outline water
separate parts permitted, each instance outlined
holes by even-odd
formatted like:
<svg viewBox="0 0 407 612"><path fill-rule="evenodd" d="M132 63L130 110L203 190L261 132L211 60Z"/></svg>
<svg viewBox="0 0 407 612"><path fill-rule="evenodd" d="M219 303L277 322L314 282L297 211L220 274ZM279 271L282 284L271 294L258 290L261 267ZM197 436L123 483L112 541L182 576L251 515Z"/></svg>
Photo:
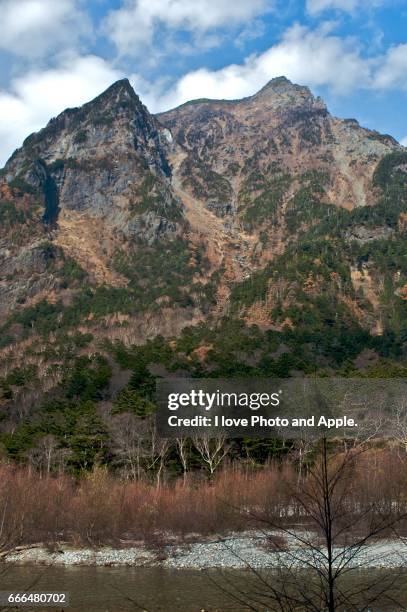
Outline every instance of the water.
<svg viewBox="0 0 407 612"><path fill-rule="evenodd" d="M242 612L248 609L230 598L223 589L227 588L230 581L234 584L233 591L237 593L236 587L244 589L250 586L251 574L240 570L224 572L213 570L207 572L192 570L172 570L157 568L69 567L12 566L0 572L0 591L70 592L70 606L65 608L34 608L38 610L80 612L121 612L133 610L153 612L221 612L225 611ZM393 605L371 606L372 611L391 611L407 609L407 573L405 570L396 581L399 589L397 600L402 600L406 607L397 608ZM351 588L361 584L363 574L354 574L352 579L348 579L347 587ZM370 580L374 578L379 586L383 581L384 572L379 571L375 572L369 571L368 575Z"/></svg>
<svg viewBox="0 0 407 612"><path fill-rule="evenodd" d="M205 572L172 570L151 568L72 567L68 568L50 567L14 566L1 576L1 591L11 591L26 590L40 592L70 592L70 605L66 608L55 608L55 610L65 609L71 612L117 612L135 610L147 610L153 612L198 612L202 610L213 612L224 610L239 610L216 586L212 582L212 578ZM43 608L49 611L54 608Z"/></svg>

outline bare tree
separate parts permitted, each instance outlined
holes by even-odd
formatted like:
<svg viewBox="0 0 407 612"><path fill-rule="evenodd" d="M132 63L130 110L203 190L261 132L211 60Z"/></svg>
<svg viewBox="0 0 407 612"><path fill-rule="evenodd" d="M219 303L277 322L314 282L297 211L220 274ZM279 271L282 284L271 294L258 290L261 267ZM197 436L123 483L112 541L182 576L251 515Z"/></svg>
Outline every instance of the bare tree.
<svg viewBox="0 0 407 612"><path fill-rule="evenodd" d="M245 604L250 610L311 610L315 612L327 611L352 610L360 612L379 602L391 605L393 610L401 609L395 595L396 585L400 574L396 570L381 574L380 584L375 576L351 581L356 571L363 568L367 555L373 565L378 561L371 546L378 538L397 534L400 527L405 524L407 516L407 505L405 494L401 491L397 499L382 499L373 485L367 495L365 490L358 496L354 489L364 464L363 454L366 447L352 448L339 456L329 455L327 439L323 439L316 460L305 479L286 484L289 490L287 502L291 508L290 520L272 503L262 512L239 508L240 514L245 512L250 523L259 526L264 540L271 548L276 560L271 573L260 572L242 557L250 572L244 587L227 577L221 582L217 579L217 584L235 600ZM347 581L346 588L342 585L345 577Z"/></svg>
<svg viewBox="0 0 407 612"><path fill-rule="evenodd" d="M181 463L183 471L183 483L185 487L187 477L188 467L188 438L184 437L176 438L176 445L178 453Z"/></svg>
<svg viewBox="0 0 407 612"><path fill-rule="evenodd" d="M403 447L405 452L407 453L407 402L405 398L400 398L395 407L393 413L391 417L391 434L395 441Z"/></svg>
<svg viewBox="0 0 407 612"><path fill-rule="evenodd" d="M58 447L58 443L56 439L53 435L49 434L41 438L36 446L29 451L28 455L29 463L41 473L48 477L50 476L51 472L57 463L60 455L60 450Z"/></svg>
<svg viewBox="0 0 407 612"><path fill-rule="evenodd" d="M149 421L149 453L150 459L148 465L148 470L154 470L156 475L156 484L158 489L161 485L161 481L165 465L165 461L170 447L170 443L168 439L162 438L158 435L155 419L151 418Z"/></svg>
<svg viewBox="0 0 407 612"><path fill-rule="evenodd" d="M306 428L301 432L301 436L296 440L295 440L293 449L290 456L294 456L297 460L298 466L298 485L302 481L306 464L307 456L309 456L313 448L314 443L311 437L307 435Z"/></svg>
<svg viewBox="0 0 407 612"><path fill-rule="evenodd" d="M147 423L141 418L131 413L123 413L114 417L109 424L113 443L113 452L125 466L128 474L134 479L140 479L144 469L144 463L146 439L148 431Z"/></svg>
<svg viewBox="0 0 407 612"><path fill-rule="evenodd" d="M194 437L193 442L196 449L199 453L212 478L216 470L227 455L229 451L230 447L227 443L227 439L226 436L211 437L207 435L200 437Z"/></svg>
<svg viewBox="0 0 407 612"><path fill-rule="evenodd" d="M169 441L160 437L157 433L154 416L140 417L132 413L127 412L115 416L108 423L113 441L112 449L120 463L124 465L133 479L139 479L144 475L153 473L158 488L160 486L170 445Z"/></svg>

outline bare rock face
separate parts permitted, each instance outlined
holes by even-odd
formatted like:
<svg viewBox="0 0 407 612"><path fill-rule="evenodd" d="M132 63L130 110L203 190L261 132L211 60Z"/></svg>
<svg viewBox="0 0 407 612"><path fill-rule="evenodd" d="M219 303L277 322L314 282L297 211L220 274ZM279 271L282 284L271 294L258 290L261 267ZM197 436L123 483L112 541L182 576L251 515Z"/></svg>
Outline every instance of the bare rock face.
<svg viewBox="0 0 407 612"><path fill-rule="evenodd" d="M122 230L127 228L123 218L152 213L159 218L164 209L177 208L177 203L171 200L168 187L171 173L167 158L169 148L168 131L164 130L141 103L126 79L114 84L96 99L80 108L68 109L49 123L46 128L26 139L22 148L16 151L5 167L6 180L22 180L33 188L42 191L45 203L44 221L55 226L60 211L70 210L105 219L112 227ZM166 204L146 202L153 191L158 200L164 199Z"/></svg>
<svg viewBox="0 0 407 612"><path fill-rule="evenodd" d="M251 211L254 200L274 187L279 177L285 175L291 186L280 196L282 206L304 185L304 176L317 173L322 195L325 202L350 209L374 202L371 181L375 166L380 159L398 146L394 139L360 127L356 120L340 120L331 116L322 100L314 97L308 88L295 85L282 76L272 80L254 96L236 101L199 100L190 102L158 116L159 120L171 130L177 141L187 149L188 157L184 163L185 182L197 193L207 191L206 200L207 206L223 215L238 210L244 221L247 216L260 225L272 216ZM217 206L212 205L214 198L212 194L214 179L217 184ZM230 201L236 205L227 206Z"/></svg>
<svg viewBox="0 0 407 612"><path fill-rule="evenodd" d="M167 157L173 147L169 130L161 125L142 104L126 79L114 84L98 97L80 108L68 109L50 121L44 129L28 137L21 148L14 153L2 171L4 203L13 209L13 219L0 230L6 248L0 250L3 276L0 285L0 313L10 312L14 304L21 303L22 307L55 291L59 296L61 283L60 272L71 258L89 275L89 282L106 283L115 286L125 286L128 280L114 268L113 260L120 257L123 251L134 252L143 245L150 246L156 241L172 239L180 234L185 224L182 205L173 194L171 188L171 171ZM38 266L38 243L42 242L50 244L53 251L53 265Z"/></svg>
<svg viewBox="0 0 407 612"><path fill-rule="evenodd" d="M76 304L91 319L99 314L125 313L129 318L141 316L155 321L155 334L164 329L163 311L178 331L185 325L204 320L216 321L231 312L248 322L270 329L296 328L294 313L302 310L300 299L311 301L328 290L364 327L377 329L384 272L376 275L374 263L369 264L369 292L360 280L357 257L350 246L357 244L364 248L380 240L397 242L406 226L401 208L405 161L399 144L391 138L363 128L354 120L341 120L330 115L323 101L308 90L281 77L271 81L255 95L241 100L197 100L153 117L125 79L117 82L92 101L79 108L65 110L38 133L30 135L7 163L0 178L0 318L2 322L39 304L48 304L54 320L71 321L65 310ZM404 295L400 288L405 281L396 261L390 264L395 296ZM381 207L392 212L383 219L376 204L384 193L390 194ZM329 250L337 248L337 263ZM370 254L360 254L365 266ZM298 258L295 271L291 263Z"/></svg>

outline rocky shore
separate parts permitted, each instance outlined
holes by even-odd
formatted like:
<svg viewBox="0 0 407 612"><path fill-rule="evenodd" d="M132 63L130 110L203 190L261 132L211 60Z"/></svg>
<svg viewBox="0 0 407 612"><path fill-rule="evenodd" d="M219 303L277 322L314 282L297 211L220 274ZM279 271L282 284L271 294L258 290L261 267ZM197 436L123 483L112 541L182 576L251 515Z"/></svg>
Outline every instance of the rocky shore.
<svg viewBox="0 0 407 612"><path fill-rule="evenodd" d="M4 559L6 563L69 566L87 565L92 566L116 566L149 567L158 566L169 569L199 569L222 568L227 569L252 567L258 569L286 567L306 568L311 559L316 559L315 553L305 546L300 546L295 538L288 538L281 550L271 545L268 536L262 533L247 532L209 540L168 544L156 550L151 550L142 544L118 549L106 547L96 549L78 548L62 545L55 552L39 546L9 553ZM398 540L381 540L366 546L355 556L353 551L338 548L334 553L339 555L353 567L385 569L407 567L407 541ZM324 553L322 549L318 555L321 562Z"/></svg>

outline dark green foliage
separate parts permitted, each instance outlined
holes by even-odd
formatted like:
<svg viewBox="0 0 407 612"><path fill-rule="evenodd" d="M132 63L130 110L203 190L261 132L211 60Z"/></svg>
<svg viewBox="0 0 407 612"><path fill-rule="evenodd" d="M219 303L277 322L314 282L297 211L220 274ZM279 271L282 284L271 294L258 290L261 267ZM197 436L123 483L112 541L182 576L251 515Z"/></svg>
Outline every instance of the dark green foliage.
<svg viewBox="0 0 407 612"><path fill-rule="evenodd" d="M231 456L239 459L246 456L256 465L262 465L268 461L276 458L281 459L291 450L291 444L283 441L281 439L269 438L264 439L258 438L233 439L233 447L231 451Z"/></svg>
<svg viewBox="0 0 407 612"><path fill-rule="evenodd" d="M374 173L373 180L374 184L384 189L390 185L403 186L405 187L407 183L407 151L395 151L382 158L377 167Z"/></svg>
<svg viewBox="0 0 407 612"><path fill-rule="evenodd" d="M74 169L79 167L78 162L73 158L59 158L47 166L48 172L55 173L64 169Z"/></svg>
<svg viewBox="0 0 407 612"><path fill-rule="evenodd" d="M6 383L4 379L0 379L0 406L6 403L10 400L11 400L13 396L13 392L10 386ZM0 420L4 417L4 413L0 413Z"/></svg>
<svg viewBox="0 0 407 612"><path fill-rule="evenodd" d="M324 194L324 187L330 184L331 178L328 172L324 171L314 170L310 170L298 176L301 184L308 186L313 193L317 193Z"/></svg>
<svg viewBox="0 0 407 612"><path fill-rule="evenodd" d="M8 374L4 380L6 386L18 386L22 387L28 384L36 377L37 371L37 366L33 364L22 367L18 367L14 369Z"/></svg>
<svg viewBox="0 0 407 612"><path fill-rule="evenodd" d="M312 367L307 366L307 362L298 355L294 354L291 352L284 352L282 355L274 357L267 353L265 353L259 362L258 367L262 376L282 378L287 378L291 376L294 371L301 371L305 374L309 374L312 370Z"/></svg>
<svg viewBox="0 0 407 612"><path fill-rule="evenodd" d="M327 177L318 172L304 174L300 177L301 187L295 194L293 198L289 201L286 214L286 219L287 229L289 233L293 233L299 229L304 225L307 226L317 223L335 213L335 207L329 205L320 201L324 194L323 184L327 182Z"/></svg>
<svg viewBox="0 0 407 612"><path fill-rule="evenodd" d="M76 421L71 435L69 439L69 448L72 454L69 459L69 466L74 473L91 470L97 464L104 463L108 458L108 437L105 425L95 411L94 404L84 404L80 405L85 409Z"/></svg>
<svg viewBox="0 0 407 612"><path fill-rule="evenodd" d="M10 187L24 194L25 193L32 195L39 195L39 189L29 184L26 180L19 176L18 176L9 182Z"/></svg>
<svg viewBox="0 0 407 612"><path fill-rule="evenodd" d="M147 375L149 381L153 380L150 373L146 369L147 365L153 363L163 363L168 364L171 360L173 352L168 343L162 336L158 336L141 346L134 346L129 348L117 340L114 344L106 343L105 348L114 358L123 369L130 370ZM133 387L137 389L137 385Z"/></svg>
<svg viewBox="0 0 407 612"><path fill-rule="evenodd" d="M54 227L58 218L59 212L59 195L57 186L54 180L50 174L47 174L46 180L43 185L43 190L45 206L43 217L44 224Z"/></svg>
<svg viewBox="0 0 407 612"><path fill-rule="evenodd" d="M24 421L16 430L11 433L3 433L0 437L1 442L8 456L13 460L22 461L27 451L35 445L41 434L34 425Z"/></svg>
<svg viewBox="0 0 407 612"><path fill-rule="evenodd" d="M74 143L77 144L83 144L87 139L87 131L85 130L79 130L75 135L74 139Z"/></svg>
<svg viewBox="0 0 407 612"><path fill-rule="evenodd" d="M221 271L215 271L211 276L209 280L205 283L195 282L191 285L190 290L191 296L193 300L193 303L198 305L202 312L206 314L216 303L216 298L217 290L221 274Z"/></svg>
<svg viewBox="0 0 407 612"><path fill-rule="evenodd" d="M399 218L401 212L407 212L407 190L393 186L388 188L380 201L373 206L368 206L357 208L347 214L343 213L341 216L343 230L359 224L369 228L381 227L385 226L397 229Z"/></svg>
<svg viewBox="0 0 407 612"><path fill-rule="evenodd" d="M228 164L227 169L228 174L235 176L239 173L240 169L240 165L236 162L232 162Z"/></svg>
<svg viewBox="0 0 407 612"><path fill-rule="evenodd" d="M266 296L270 274L269 269L254 272L248 279L234 285L231 292L230 299L233 309L239 308L242 306L249 306L257 300L263 300Z"/></svg>
<svg viewBox="0 0 407 612"><path fill-rule="evenodd" d="M45 259L47 261L54 261L59 253L61 252L58 247L57 247L51 242L47 240L43 240L38 246L38 248Z"/></svg>
<svg viewBox="0 0 407 612"><path fill-rule="evenodd" d="M362 244L352 243L352 254L359 267L365 262L371 261L375 261L375 268L384 273L388 272L392 273L398 271L403 275L402 278L407 277L407 260L406 241L404 236L400 235L392 239L385 240L381 239Z"/></svg>
<svg viewBox="0 0 407 612"><path fill-rule="evenodd" d="M139 348L127 349L121 344L117 343L109 348L120 365L125 368L131 369L131 375L128 385L115 398L113 410L114 413L125 412L132 412L141 417L145 417L152 413L155 409L153 402L155 390L155 378L149 371L148 366L151 362L155 363L166 361L172 353L164 339L157 337L155 340Z"/></svg>
<svg viewBox="0 0 407 612"><path fill-rule="evenodd" d="M282 174L269 182L260 195L257 196L249 206L245 206L241 215L242 220L247 228L251 229L267 221L273 221L283 200L283 198L291 183L291 179L289 175ZM241 200L244 202L249 192L240 193ZM252 189L255 185L260 186L261 181L260 184L254 183L249 184ZM253 181L256 181L254 172L250 176ZM247 182L245 188L248 189Z"/></svg>
<svg viewBox="0 0 407 612"><path fill-rule="evenodd" d="M133 369L128 386L130 390L136 391L141 395L151 400L153 397L155 389L155 378L152 376L147 367L148 359L140 355L139 360L135 361L133 365Z"/></svg>
<svg viewBox="0 0 407 612"><path fill-rule="evenodd" d="M193 302L191 297L190 290L194 275L204 269L207 264L200 251L191 252L190 245L185 241L180 239L175 242L163 243L159 250L149 247L136 250L132 254L121 252L117 253L114 261L115 269L130 280L130 287L139 306L143 308L154 308L154 303L157 299L166 296L171 305L177 304L182 307L192 306Z"/></svg>
<svg viewBox="0 0 407 612"><path fill-rule="evenodd" d="M2 327L4 328L0 328L0 348L3 348L9 345L13 342L14 338L9 334L5 333L5 326Z"/></svg>
<svg viewBox="0 0 407 612"><path fill-rule="evenodd" d="M127 272L133 281L128 289L104 286L86 286L75 293L69 306L64 306L62 302L51 303L43 299L35 305L24 309L11 316L7 323L0 330L3 343L9 344L14 339L9 330L14 323L21 324L27 334L31 330L43 335L58 330L68 329L85 321L92 314L92 320L96 320L115 312L134 314L139 313L143 310L154 308L154 300L167 295L167 304L187 307L193 304L188 283L192 282L192 277L196 273L198 264L190 265L190 253L187 249L178 251L177 246L173 245L161 253L160 257L155 257L154 252L147 249L138 262L142 267L136 269L137 262L136 255L132 258L118 259L118 268L122 273ZM84 279L83 270L69 259L67 265L56 271L62 278L63 287ZM207 287L213 297L213 287ZM156 309L160 308L160 304L155 304Z"/></svg>
<svg viewBox="0 0 407 612"><path fill-rule="evenodd" d="M108 457L107 446L108 439L106 429L96 410L95 404L89 401L80 403L63 400L53 400L42 406L34 418L24 421L11 433L2 434L0 439L8 455L13 459L23 461L29 450L34 447L41 438L47 435L53 435L59 444L60 449L68 451L68 467L73 473L78 474L84 470L90 470L94 465L106 461Z"/></svg>
<svg viewBox="0 0 407 612"><path fill-rule="evenodd" d="M233 196L233 191L229 181L197 160L190 157L182 163L182 173L184 177L184 185L189 186L195 196L204 201L212 201L224 203L230 202Z"/></svg>
<svg viewBox="0 0 407 612"><path fill-rule="evenodd" d="M63 264L59 271L59 275L61 278L63 286L66 287L72 283L76 281L82 281L86 277L86 273L80 265L73 258L65 256Z"/></svg>
<svg viewBox="0 0 407 612"><path fill-rule="evenodd" d="M60 330L67 330L84 322L91 313L96 320L114 312L134 312L136 305L132 293L124 288L119 288L100 286L93 288L89 286L82 289L75 294L70 305L64 306L62 302L51 303L46 300L42 300L35 305L24 309L11 316L6 324L0 330L4 343L8 337L7 345L14 339L10 331L11 326L16 323L21 324L27 335L31 330L43 335ZM75 267L75 274L80 272Z"/></svg>
<svg viewBox="0 0 407 612"><path fill-rule="evenodd" d="M348 360L355 358L363 348L371 346L371 338L368 332L362 329L354 319L350 311L345 305L335 303L326 295L304 301L301 308L295 307L288 310L288 314L292 319L295 325L292 341L298 346L308 347L302 354L305 361L314 354L315 363L320 366L328 364L336 367Z"/></svg>
<svg viewBox="0 0 407 612"><path fill-rule="evenodd" d="M34 329L40 333L47 333L57 328L60 315L63 309L61 302L51 303L46 300L42 300L33 306L26 308L13 316L12 315L11 322L20 324L27 329Z"/></svg>
<svg viewBox="0 0 407 612"><path fill-rule="evenodd" d="M14 226L22 224L26 222L27 218L25 212L17 207L13 202L4 201L0 201L0 229L4 228L8 229Z"/></svg>
<svg viewBox="0 0 407 612"><path fill-rule="evenodd" d="M182 216L181 208L169 192L157 191L157 180L150 172L136 192L137 201L131 205L131 211L136 215L140 215L151 211L170 220L174 221L181 220Z"/></svg>
<svg viewBox="0 0 407 612"><path fill-rule="evenodd" d="M109 382L111 375L111 368L105 357L98 355L91 356L93 357L83 356L77 358L72 368L62 381L61 385L67 398L70 399L79 399L84 401L91 400L95 401L102 399Z"/></svg>
<svg viewBox="0 0 407 612"><path fill-rule="evenodd" d="M38 407L30 417L21 421L12 433L3 433L0 437L6 451L11 458L18 460L24 460L30 448L34 447L43 436L53 435L59 447L68 451L68 466L75 473L91 469L94 465L107 460L107 435L106 428L98 414L95 402L101 399L105 396L111 375L111 370L106 358L100 355L76 357L71 365L67 362L65 366L66 372L57 390L57 395ZM34 368L15 369L6 381L0 382L0 386L7 392L11 385L25 386L32 381L35 374ZM76 338L76 343L83 344L83 338ZM10 392L8 399L12 397Z"/></svg>
<svg viewBox="0 0 407 612"><path fill-rule="evenodd" d="M93 287L89 286L84 288L74 296L73 300L71 305L64 309L61 321L61 326L66 327L70 327L77 324L91 314L97 319L114 312L130 312L134 310L134 299L129 291L124 288L119 288L104 286Z"/></svg>
<svg viewBox="0 0 407 612"><path fill-rule="evenodd" d="M141 392L137 391L130 387L121 390L115 399L113 405L112 414L116 414L124 412L128 412L133 413L139 417L147 417L155 411L155 405L147 398L142 396Z"/></svg>

